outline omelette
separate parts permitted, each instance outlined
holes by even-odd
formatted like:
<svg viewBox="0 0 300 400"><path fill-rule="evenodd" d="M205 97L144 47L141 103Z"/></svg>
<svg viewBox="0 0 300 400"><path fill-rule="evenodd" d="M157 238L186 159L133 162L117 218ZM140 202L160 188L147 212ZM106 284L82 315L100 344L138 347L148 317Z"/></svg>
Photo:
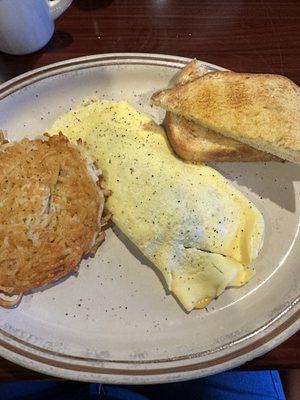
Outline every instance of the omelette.
<svg viewBox="0 0 300 400"><path fill-rule="evenodd" d="M81 139L102 171L106 182L106 186L112 193L106 203L107 210L112 213L112 220L161 272L170 290L187 311L205 306L213 299L220 295L226 287L244 285L255 272L248 266L257 256L262 246L264 231L263 217L256 207L215 170L205 165L195 165L178 159L170 148L163 128L157 125L147 116L125 102L102 101L95 99L59 117L48 133L54 134L60 131L72 141Z"/></svg>

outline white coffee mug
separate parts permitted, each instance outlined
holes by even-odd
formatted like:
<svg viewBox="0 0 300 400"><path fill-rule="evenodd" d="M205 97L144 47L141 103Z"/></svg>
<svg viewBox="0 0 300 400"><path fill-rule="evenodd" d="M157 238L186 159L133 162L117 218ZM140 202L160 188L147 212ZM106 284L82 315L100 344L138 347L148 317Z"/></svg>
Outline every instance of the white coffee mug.
<svg viewBox="0 0 300 400"><path fill-rule="evenodd" d="M52 36L54 31L54 20L60 16L71 4L73 0L55 0L51 1L47 0L0 0L0 51L10 54L21 55L31 53L40 49L48 43Z"/></svg>

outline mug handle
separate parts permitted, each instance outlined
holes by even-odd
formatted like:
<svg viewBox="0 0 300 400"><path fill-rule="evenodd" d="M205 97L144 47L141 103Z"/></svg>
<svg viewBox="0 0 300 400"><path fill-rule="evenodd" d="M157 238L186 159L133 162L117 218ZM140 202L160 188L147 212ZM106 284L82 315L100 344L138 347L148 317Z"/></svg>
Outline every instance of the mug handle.
<svg viewBox="0 0 300 400"><path fill-rule="evenodd" d="M50 12L50 14L53 20L57 19L71 4L73 0L54 0L50 2L49 0L48 1Z"/></svg>

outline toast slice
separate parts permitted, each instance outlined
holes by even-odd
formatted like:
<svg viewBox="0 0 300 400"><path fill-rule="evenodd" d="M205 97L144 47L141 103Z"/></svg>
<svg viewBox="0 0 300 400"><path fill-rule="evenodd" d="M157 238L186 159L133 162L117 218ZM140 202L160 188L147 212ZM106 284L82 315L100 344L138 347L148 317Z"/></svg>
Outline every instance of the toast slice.
<svg viewBox="0 0 300 400"><path fill-rule="evenodd" d="M185 118L167 111L165 123L168 138L175 153L184 160L195 162L220 162L237 161L241 162L268 161L276 159L271 154L259 151L245 144L226 137Z"/></svg>
<svg viewBox="0 0 300 400"><path fill-rule="evenodd" d="M300 164L300 88L287 78L279 75L238 73L226 71L208 73L183 85L157 92L152 97L153 103L169 111L174 112L223 135L254 147L259 150L267 152L279 157Z"/></svg>
<svg viewBox="0 0 300 400"><path fill-rule="evenodd" d="M181 85L194 80L210 72L211 72L208 68L199 61L196 59L194 59L186 65L179 73L176 78L176 85Z"/></svg>
<svg viewBox="0 0 300 400"><path fill-rule="evenodd" d="M276 159L273 156L265 152L262 152L235 140L226 137L203 126L173 113L167 112L166 119L166 129L169 140L175 153L183 159L194 162L217 162L238 161L242 162L257 161L268 161ZM199 61L194 59L181 70L176 79L176 84L181 85L196 79L210 72L212 72Z"/></svg>

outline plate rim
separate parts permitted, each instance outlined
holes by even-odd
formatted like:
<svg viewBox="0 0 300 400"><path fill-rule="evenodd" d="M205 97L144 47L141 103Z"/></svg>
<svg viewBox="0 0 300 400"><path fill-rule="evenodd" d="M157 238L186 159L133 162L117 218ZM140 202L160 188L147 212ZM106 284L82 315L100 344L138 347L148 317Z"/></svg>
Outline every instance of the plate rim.
<svg viewBox="0 0 300 400"><path fill-rule="evenodd" d="M300 300L299 295L281 314L273 318L274 322L268 322L260 328L256 329L253 333L273 327L266 334L256 340L228 353L207 361L196 360L201 357L197 353L180 357L161 360L139 361L132 361L98 360L76 357L72 360L70 355L63 355L64 358L69 359L69 363L60 361L61 355L42 348L36 348L29 343L24 342L6 333L0 329L0 355L9 360L29 368L55 376L72 378L90 381L98 381L112 383L158 383L185 380L223 371L240 365L274 348L300 329L300 310L299 306ZM79 70L108 65L122 65L126 64L151 65L161 67L165 66L177 69L187 64L192 59L178 56L149 53L104 53L74 58L51 64L32 70L3 83L0 87L0 100L25 87L43 79L74 70ZM225 70L225 68L209 63L200 61L212 70ZM72 361L82 359L91 366L76 364ZM282 323L277 324L280 318ZM42 354L48 354L48 358ZM233 345L237 345L234 341Z"/></svg>

